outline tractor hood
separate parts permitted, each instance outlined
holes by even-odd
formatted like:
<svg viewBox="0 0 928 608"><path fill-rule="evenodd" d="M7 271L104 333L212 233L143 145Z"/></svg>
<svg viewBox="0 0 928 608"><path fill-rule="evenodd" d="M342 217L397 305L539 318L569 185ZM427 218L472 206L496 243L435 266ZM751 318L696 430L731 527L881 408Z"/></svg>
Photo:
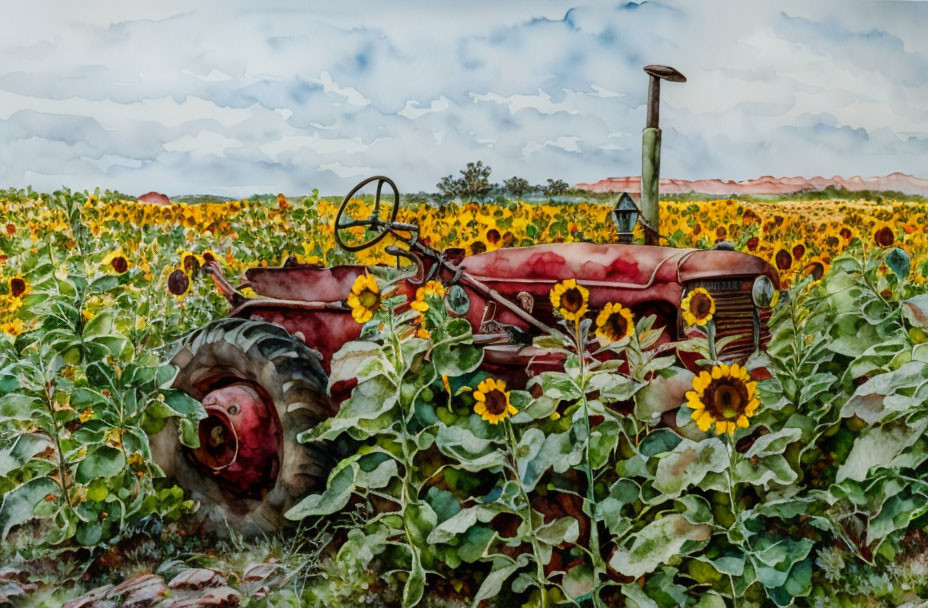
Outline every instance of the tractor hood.
<svg viewBox="0 0 928 608"><path fill-rule="evenodd" d="M684 282L714 278L731 278L766 274L776 281L776 273L768 263L757 257L733 251L688 249L626 244L597 245L585 243L537 245L532 247L498 250L465 258L460 265L477 278L487 281L526 282L553 282L574 278L591 285L616 286L631 288L645 288L656 282Z"/></svg>

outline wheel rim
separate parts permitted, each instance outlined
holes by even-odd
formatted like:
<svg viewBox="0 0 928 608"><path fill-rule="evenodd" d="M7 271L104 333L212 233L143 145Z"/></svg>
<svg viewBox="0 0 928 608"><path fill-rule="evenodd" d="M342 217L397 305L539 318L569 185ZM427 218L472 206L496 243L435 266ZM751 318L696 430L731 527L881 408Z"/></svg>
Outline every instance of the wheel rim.
<svg viewBox="0 0 928 608"><path fill-rule="evenodd" d="M188 450L189 457L198 468L212 477L223 490L244 498L260 497L274 486L279 469L282 432L279 420L270 399L257 385L238 381L215 389L206 394L202 401L208 417L200 421L198 432L200 443L199 448Z"/></svg>

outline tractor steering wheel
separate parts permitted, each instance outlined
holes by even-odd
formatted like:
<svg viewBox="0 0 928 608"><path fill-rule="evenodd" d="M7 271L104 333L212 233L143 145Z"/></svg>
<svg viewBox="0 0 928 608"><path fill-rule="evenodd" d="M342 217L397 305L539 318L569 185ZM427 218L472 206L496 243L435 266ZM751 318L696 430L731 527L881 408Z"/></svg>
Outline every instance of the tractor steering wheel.
<svg viewBox="0 0 928 608"><path fill-rule="evenodd" d="M374 176L366 179L355 186L343 199L336 215L334 225L334 238L339 247L350 252L355 252L371 247L384 238L394 225L399 206L399 194L396 185L390 178L383 176ZM377 185L372 214L366 219L353 219L349 216L345 222L346 209L352 198L367 185L376 180ZM359 244L349 244L342 237L342 231L360 226L367 226L367 233L373 232L374 236ZM381 195L384 184L388 185L393 191L393 204L385 218L380 218Z"/></svg>

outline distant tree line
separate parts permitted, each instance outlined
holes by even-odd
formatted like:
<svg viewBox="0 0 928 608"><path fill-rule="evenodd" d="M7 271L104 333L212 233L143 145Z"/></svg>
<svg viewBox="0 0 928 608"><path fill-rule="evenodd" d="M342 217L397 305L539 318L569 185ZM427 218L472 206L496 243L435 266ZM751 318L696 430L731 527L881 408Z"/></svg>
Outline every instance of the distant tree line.
<svg viewBox="0 0 928 608"><path fill-rule="evenodd" d="M460 177L456 177L452 174L442 177L436 186L442 199L449 200L459 197L466 200L483 200L494 194L504 194L514 198L520 198L528 194L540 193L544 196L551 198L565 194L571 188L565 180L548 178L546 184L532 185L523 177L514 176L498 184L490 181L492 169L481 161L476 162L468 162L465 168L459 171Z"/></svg>

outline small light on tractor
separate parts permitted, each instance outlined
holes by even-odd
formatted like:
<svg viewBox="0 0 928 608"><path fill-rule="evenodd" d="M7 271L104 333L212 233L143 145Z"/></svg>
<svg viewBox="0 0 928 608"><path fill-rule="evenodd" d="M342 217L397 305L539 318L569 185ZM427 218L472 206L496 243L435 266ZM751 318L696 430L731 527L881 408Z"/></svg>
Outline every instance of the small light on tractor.
<svg viewBox="0 0 928 608"><path fill-rule="evenodd" d="M617 230L619 243L631 243L632 241L634 228L638 220L640 211L629 194L623 192L613 208L613 220Z"/></svg>

